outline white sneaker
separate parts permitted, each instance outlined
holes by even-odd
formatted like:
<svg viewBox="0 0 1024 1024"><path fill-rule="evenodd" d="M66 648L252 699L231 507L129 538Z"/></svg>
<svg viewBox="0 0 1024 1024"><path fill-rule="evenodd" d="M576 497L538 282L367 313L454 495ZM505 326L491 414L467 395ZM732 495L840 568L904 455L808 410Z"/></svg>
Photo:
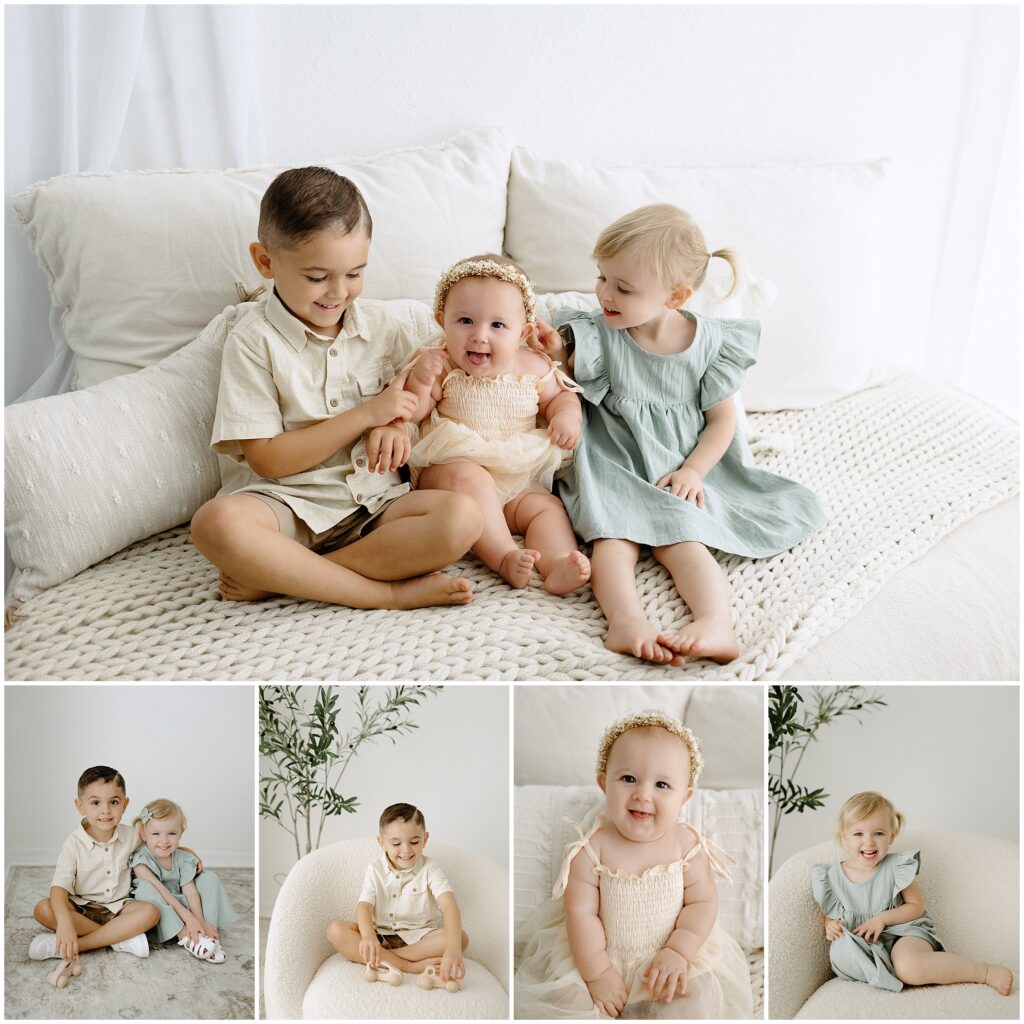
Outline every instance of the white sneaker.
<svg viewBox="0 0 1024 1024"><path fill-rule="evenodd" d="M150 956L150 949L144 932L123 941L112 944L112 949L119 951L130 953L140 958L144 958Z"/></svg>
<svg viewBox="0 0 1024 1024"><path fill-rule="evenodd" d="M56 933L48 932L36 936L32 939L29 949L29 956L31 959L40 960L57 957L56 944Z"/></svg>

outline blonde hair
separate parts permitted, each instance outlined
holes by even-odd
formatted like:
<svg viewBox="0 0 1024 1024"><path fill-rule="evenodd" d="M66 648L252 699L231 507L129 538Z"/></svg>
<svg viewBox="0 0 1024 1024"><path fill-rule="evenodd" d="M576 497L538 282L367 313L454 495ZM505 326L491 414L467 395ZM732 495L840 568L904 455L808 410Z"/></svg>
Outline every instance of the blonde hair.
<svg viewBox="0 0 1024 1024"><path fill-rule="evenodd" d="M893 839L902 831L904 824L904 817L887 798L876 792L866 791L854 795L845 802L840 811L836 836L841 841L847 827L852 823L864 820L871 815L882 810L888 815Z"/></svg>
<svg viewBox="0 0 1024 1024"><path fill-rule="evenodd" d="M144 826L151 820L164 820L174 817L179 819L182 833L186 828L187 824L185 816L179 805L168 799L162 798L148 802L142 809L132 823L142 837L144 830Z"/></svg>
<svg viewBox="0 0 1024 1024"><path fill-rule="evenodd" d="M599 745L597 761L597 773L606 772L609 755L616 740L627 731L638 728L660 728L679 738L687 748L689 759L689 787L695 787L705 764L697 738L682 722L657 709L647 709L618 720L608 727L603 734Z"/></svg>
<svg viewBox="0 0 1024 1024"><path fill-rule="evenodd" d="M654 204L639 208L621 217L603 230L596 241L592 255L593 259L612 258L627 251L645 271L653 275L663 287L674 290L682 283L696 292L704 282L710 260L715 257L725 260L732 270L732 285L723 299L731 297L737 291L740 280L740 261L737 253L730 249L720 249L710 252L700 229L687 213L672 204Z"/></svg>
<svg viewBox="0 0 1024 1024"><path fill-rule="evenodd" d="M439 280L435 290L434 311L435 315L443 313L449 291L458 282L466 278L491 278L515 285L521 291L528 324L536 324L535 297L532 284L523 271L514 261L496 254L484 254L462 259L446 270Z"/></svg>

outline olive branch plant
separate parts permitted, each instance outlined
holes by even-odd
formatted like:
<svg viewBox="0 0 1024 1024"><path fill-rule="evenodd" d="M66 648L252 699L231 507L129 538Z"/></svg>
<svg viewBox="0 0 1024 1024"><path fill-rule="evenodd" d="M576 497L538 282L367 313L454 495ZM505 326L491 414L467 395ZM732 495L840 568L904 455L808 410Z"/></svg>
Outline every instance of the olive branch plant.
<svg viewBox="0 0 1024 1024"><path fill-rule="evenodd" d="M808 746L817 739L820 729L843 716L852 716L860 723L861 715L880 706L887 706L883 697L866 694L865 688L854 685L804 688L807 694L806 704L801 689L789 686L772 686L769 695L769 797L772 808L772 828L770 844L769 871L771 876L777 835L783 817L793 812L801 813L822 807L829 794L822 788L811 789L794 781Z"/></svg>
<svg viewBox="0 0 1024 1024"><path fill-rule="evenodd" d="M275 821L294 838L297 859L318 848L327 818L357 811L359 803L357 796L343 796L338 788L347 767L363 745L383 737L391 741L418 728L410 715L427 698L439 694L442 688L436 685L383 687L317 686L311 705L308 693L287 685L259 687L260 756L265 759L260 778L260 815ZM355 696L355 722L345 730L340 723L342 689Z"/></svg>

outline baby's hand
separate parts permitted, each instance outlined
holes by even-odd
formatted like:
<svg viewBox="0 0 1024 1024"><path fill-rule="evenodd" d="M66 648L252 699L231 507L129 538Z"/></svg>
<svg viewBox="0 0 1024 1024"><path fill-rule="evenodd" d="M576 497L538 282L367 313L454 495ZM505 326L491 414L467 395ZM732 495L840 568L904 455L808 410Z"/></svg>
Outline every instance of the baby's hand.
<svg viewBox="0 0 1024 1024"><path fill-rule="evenodd" d="M569 451L573 450L578 446L582 427L582 417L578 407L564 410L556 414L549 423L547 434L549 440L560 448Z"/></svg>
<svg viewBox="0 0 1024 1024"><path fill-rule="evenodd" d="M842 937L844 930L844 926L841 920L826 917L824 922L825 926L825 936L830 941L834 941Z"/></svg>
<svg viewBox="0 0 1024 1024"><path fill-rule="evenodd" d="M625 1005L628 994L623 981L621 977L614 967L610 966L597 979L586 982L588 989L596 1007L608 1016L616 1017Z"/></svg>
<svg viewBox="0 0 1024 1024"><path fill-rule="evenodd" d="M535 325L528 325L525 339L529 347L550 356L561 352L563 348L563 342L559 332L546 322L538 318Z"/></svg>
<svg viewBox="0 0 1024 1024"><path fill-rule="evenodd" d="M373 426L381 426L395 422L403 422L409 420L415 411L418 404L417 396L411 392L405 390L394 380L386 389L366 402L365 407L373 418Z"/></svg>
<svg viewBox="0 0 1024 1024"><path fill-rule="evenodd" d="M675 950L666 947L661 949L643 975L647 979L648 987L654 1000L662 999L669 1005L676 995L684 995L686 990L686 976L689 961Z"/></svg>
<svg viewBox="0 0 1024 1024"><path fill-rule="evenodd" d="M422 354L417 360L408 378L408 383L416 385L419 389L427 389L432 387L436 379L444 371L444 355L440 349L431 349Z"/></svg>
<svg viewBox="0 0 1024 1024"><path fill-rule="evenodd" d="M442 981L446 982L450 980L463 978L465 974L465 970L463 958L460 951L451 953L446 952L442 957L440 964L440 975Z"/></svg>
<svg viewBox="0 0 1024 1024"><path fill-rule="evenodd" d="M374 968L380 967L382 946L374 934L372 938L362 938L359 944L359 954L363 962Z"/></svg>
<svg viewBox="0 0 1024 1024"><path fill-rule="evenodd" d="M375 427L369 432L366 445L370 471L376 471L381 474L391 470L396 470L408 460L412 448L407 430L402 424L387 424L387 425Z"/></svg>
<svg viewBox="0 0 1024 1024"><path fill-rule="evenodd" d="M852 929L853 934L863 937L868 943L876 943L881 933L885 928L885 924L880 914L872 917L860 925Z"/></svg>
<svg viewBox="0 0 1024 1024"><path fill-rule="evenodd" d="M698 508L704 509L703 482L699 472L683 467L663 477L657 483L658 488L669 487L672 494L694 503Z"/></svg>

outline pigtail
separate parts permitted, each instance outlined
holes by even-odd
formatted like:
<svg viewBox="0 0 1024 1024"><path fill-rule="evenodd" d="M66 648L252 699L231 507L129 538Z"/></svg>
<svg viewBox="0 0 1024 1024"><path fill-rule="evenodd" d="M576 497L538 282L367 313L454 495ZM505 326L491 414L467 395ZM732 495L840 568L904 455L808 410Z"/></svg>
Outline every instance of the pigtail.
<svg viewBox="0 0 1024 1024"><path fill-rule="evenodd" d="M903 831L905 820L903 815L893 807L893 818L895 829L893 836L893 840Z"/></svg>
<svg viewBox="0 0 1024 1024"><path fill-rule="evenodd" d="M735 295L739 288L741 277L741 261L738 253L734 249L724 248L708 253L708 264L712 258L721 258L729 264L732 272L732 284L728 291L721 297L720 301L724 301Z"/></svg>

